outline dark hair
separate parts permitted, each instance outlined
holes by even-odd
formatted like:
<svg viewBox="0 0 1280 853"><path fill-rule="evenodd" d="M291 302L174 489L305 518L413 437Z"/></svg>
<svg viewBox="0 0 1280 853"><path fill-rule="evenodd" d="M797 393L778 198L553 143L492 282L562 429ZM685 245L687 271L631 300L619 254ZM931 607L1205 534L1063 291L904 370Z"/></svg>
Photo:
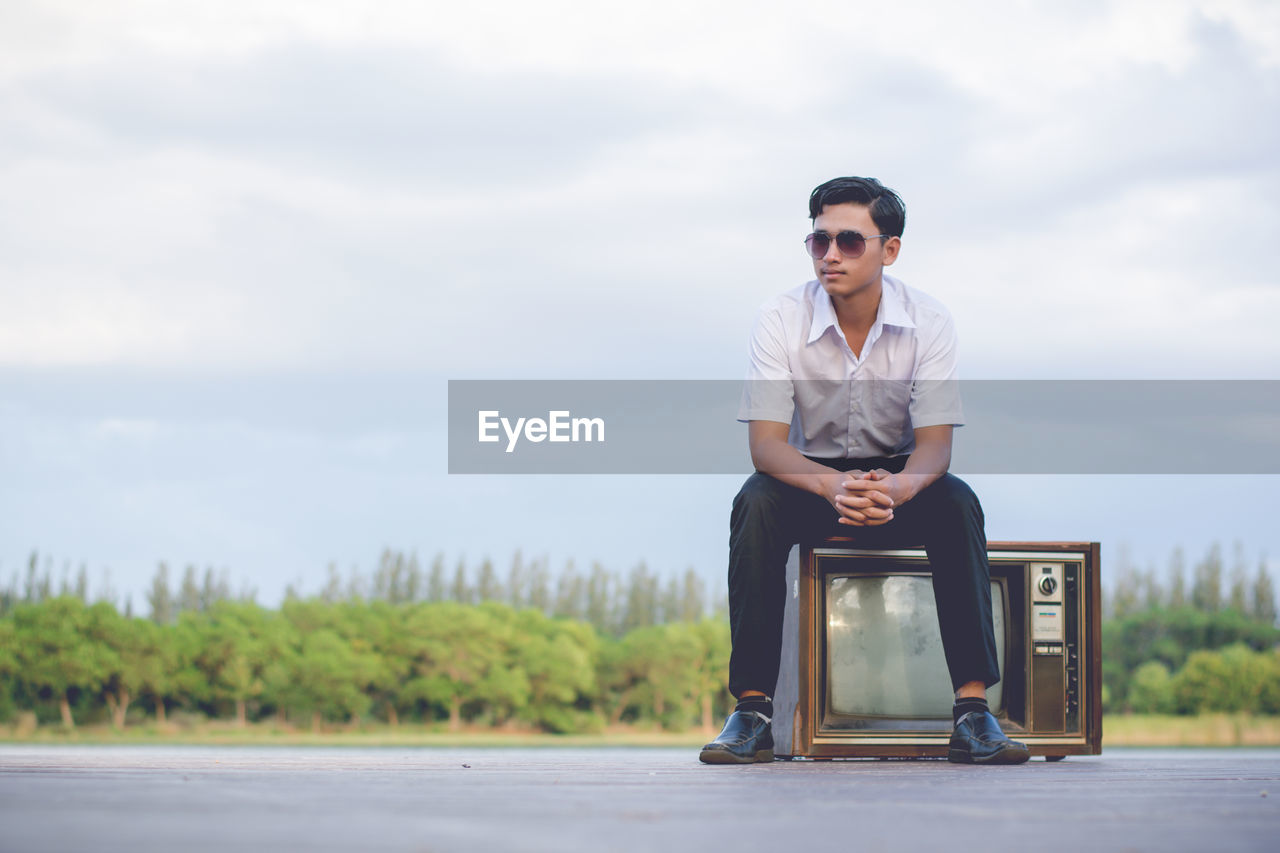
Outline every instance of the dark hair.
<svg viewBox="0 0 1280 853"><path fill-rule="evenodd" d="M809 206L810 219L816 218L827 205L851 203L869 206L871 217L882 234L901 237L905 224L905 207L900 197L892 190L884 186L877 179L862 177L840 177L828 181L816 187L810 195Z"/></svg>

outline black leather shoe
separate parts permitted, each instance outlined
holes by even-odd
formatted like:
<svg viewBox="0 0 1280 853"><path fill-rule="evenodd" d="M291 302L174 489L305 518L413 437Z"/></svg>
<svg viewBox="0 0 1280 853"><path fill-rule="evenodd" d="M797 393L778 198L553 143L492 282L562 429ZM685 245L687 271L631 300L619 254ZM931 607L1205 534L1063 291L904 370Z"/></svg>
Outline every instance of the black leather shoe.
<svg viewBox="0 0 1280 853"><path fill-rule="evenodd" d="M1005 736L994 716L987 711L971 711L960 718L950 738L948 760L957 763L992 764L1020 764L1029 760L1030 754L1025 744L1011 740Z"/></svg>
<svg viewBox="0 0 1280 853"><path fill-rule="evenodd" d="M762 715L753 711L735 710L728 718L721 732L714 740L703 747L700 754L700 761L710 764L743 764L773 762L773 740L770 722Z"/></svg>

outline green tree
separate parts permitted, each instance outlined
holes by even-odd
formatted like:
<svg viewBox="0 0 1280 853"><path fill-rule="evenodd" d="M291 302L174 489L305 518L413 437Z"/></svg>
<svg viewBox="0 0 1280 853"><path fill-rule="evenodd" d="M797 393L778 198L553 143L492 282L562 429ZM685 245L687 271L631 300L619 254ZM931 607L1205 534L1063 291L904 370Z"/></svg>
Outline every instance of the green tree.
<svg viewBox="0 0 1280 853"><path fill-rule="evenodd" d="M298 631L279 657L268 665L264 678L273 694L281 705L302 717L310 716L312 730L319 730L324 719L344 721L364 713L369 705L369 699L361 687L368 681L368 669L374 664L367 655L359 655L347 641L332 629L324 628L314 631Z"/></svg>
<svg viewBox="0 0 1280 853"><path fill-rule="evenodd" d="M72 594L82 602L87 602L89 597L89 588L87 571L87 567L83 562L78 569L75 585Z"/></svg>
<svg viewBox="0 0 1280 853"><path fill-rule="evenodd" d="M201 612L201 592L197 577L195 564L188 564L185 569L182 582L177 597L177 606L179 611L192 613Z"/></svg>
<svg viewBox="0 0 1280 853"><path fill-rule="evenodd" d="M352 604L342 608L335 627L367 665L363 670L365 680L360 687L369 699L371 709L382 712L392 726L399 725L398 703L402 701L399 693L410 672L410 646L402 627L407 606L380 601Z"/></svg>
<svg viewBox="0 0 1280 853"><path fill-rule="evenodd" d="M641 562L632 571L629 577L623 612L620 624L621 630L625 633L641 627L650 626L659 623L657 610L659 606L658 581L648 570L645 563Z"/></svg>
<svg viewBox="0 0 1280 853"><path fill-rule="evenodd" d="M527 602L527 579L521 552L517 550L513 555L506 586L507 601L512 608L517 610L523 608Z"/></svg>
<svg viewBox="0 0 1280 853"><path fill-rule="evenodd" d="M1273 584L1267 569L1266 560L1260 559L1253 583L1253 590L1251 615L1257 621L1270 626L1275 625L1277 614L1275 594Z"/></svg>
<svg viewBox="0 0 1280 853"><path fill-rule="evenodd" d="M367 597L368 591L368 586L358 567L353 564L350 570L345 593L343 599L347 601L362 601Z"/></svg>
<svg viewBox="0 0 1280 853"><path fill-rule="evenodd" d="M1141 575L1141 596L1142 608L1146 610L1160 609L1165 599L1165 593L1158 579L1154 565L1150 565Z"/></svg>
<svg viewBox="0 0 1280 853"><path fill-rule="evenodd" d="M38 553L33 550L29 556L24 585L23 601L27 603L39 603L50 597L51 584L47 568L43 579L39 573L39 566Z"/></svg>
<svg viewBox="0 0 1280 853"><path fill-rule="evenodd" d="M73 729L75 724L71 709L72 697L82 692L93 693L99 688L104 667L99 649L86 639L89 616L84 603L72 597L61 597L34 604L22 604L13 611L19 673L35 693L57 700L63 726Z"/></svg>
<svg viewBox="0 0 1280 853"><path fill-rule="evenodd" d="M682 601L682 591L679 579L673 576L668 578L660 593L659 622L667 623L679 621L683 612Z"/></svg>
<svg viewBox="0 0 1280 853"><path fill-rule="evenodd" d="M373 576L373 584L371 596L374 600L394 601L399 580L398 576L402 568L402 563L398 554L394 553L388 548L384 548Z"/></svg>
<svg viewBox="0 0 1280 853"><path fill-rule="evenodd" d="M679 617L682 621L694 623L700 622L706 617L706 593L702 579L693 568L689 567L686 571L683 578L683 592L681 600L681 609Z"/></svg>
<svg viewBox="0 0 1280 853"><path fill-rule="evenodd" d="M405 571L404 595L403 602L414 602L420 600L424 592L424 579L420 563L415 552L410 554Z"/></svg>
<svg viewBox="0 0 1280 853"><path fill-rule="evenodd" d="M1171 609L1180 609L1187 604L1185 555L1181 547L1177 547L1171 556L1170 569L1171 582L1167 605Z"/></svg>
<svg viewBox="0 0 1280 853"><path fill-rule="evenodd" d="M613 636L617 634L617 624L614 618L613 592L616 584L613 578L599 562L593 562L591 573L586 584L586 618L601 634Z"/></svg>
<svg viewBox="0 0 1280 853"><path fill-rule="evenodd" d="M696 691L699 701L701 727L706 734L714 733L715 721L725 716L732 698L727 689L728 677L728 668L731 646L728 624L723 620L704 620L690 623L689 629L699 646L700 652L696 662L695 677Z"/></svg>
<svg viewBox="0 0 1280 853"><path fill-rule="evenodd" d="M698 675L699 664L704 651L701 643L686 625L654 625L635 629L624 636L606 655L604 679L610 708L609 721L614 724L631 712L639 719L653 719L667 727L678 728L692 722L693 710L701 693Z"/></svg>
<svg viewBox="0 0 1280 853"><path fill-rule="evenodd" d="M522 671L530 686L522 717L550 732L568 732L597 727L602 721L587 710L597 694L596 661L598 638L590 625L549 618L536 609L527 609L516 615L513 670ZM492 615L501 618L504 614L496 610Z"/></svg>
<svg viewBox="0 0 1280 853"><path fill-rule="evenodd" d="M1116 571L1116 578L1111 593L1109 611L1112 618L1122 619L1138 611L1141 597L1141 579L1135 567L1129 562L1126 549L1122 547Z"/></svg>
<svg viewBox="0 0 1280 853"><path fill-rule="evenodd" d="M237 725L243 726L247 723L248 705L262 695L265 688L265 670L286 645L277 625L278 617L250 603L222 601L214 605L201 625L201 649L198 659L200 669L205 675L209 686L208 699L214 703L226 702L233 708Z"/></svg>
<svg viewBox="0 0 1280 853"><path fill-rule="evenodd" d="M0 616L7 615L19 601L17 574L15 573L8 587L0 590Z"/></svg>
<svg viewBox="0 0 1280 853"><path fill-rule="evenodd" d="M1195 567L1195 579L1193 584L1191 598L1193 606L1202 612L1214 613L1222 608L1222 568L1221 548L1218 543L1214 543L1207 554Z"/></svg>
<svg viewBox="0 0 1280 853"><path fill-rule="evenodd" d="M215 573L212 567L207 567L204 574L199 596L199 608L202 612L206 612L219 602L229 600L231 596L229 582L225 569L220 573Z"/></svg>
<svg viewBox="0 0 1280 853"><path fill-rule="evenodd" d="M501 600L503 593L491 560L486 556L481 563L476 586L476 599L481 602Z"/></svg>
<svg viewBox="0 0 1280 853"><path fill-rule="evenodd" d="M1261 709L1263 695L1273 671L1265 655L1259 654L1243 644L1235 644L1219 650L1213 651L1202 650L1191 653L1185 665L1173 678L1173 690L1178 710L1183 713L1226 712L1255 712Z"/></svg>
<svg viewBox="0 0 1280 853"><path fill-rule="evenodd" d="M9 719L14 709L13 701L14 681L17 674L18 660L16 651L17 641L15 626L12 619L0 618L0 721Z"/></svg>
<svg viewBox="0 0 1280 853"><path fill-rule="evenodd" d="M85 627L86 640L94 647L99 668L98 679L103 699L109 710L113 726L119 729L125 726L128 708L142 686L150 650L144 641L144 635L132 619L125 619L110 604L99 602L88 609Z"/></svg>
<svg viewBox="0 0 1280 853"><path fill-rule="evenodd" d="M178 674L188 658L192 656L188 629L170 625L159 625L152 621L135 620L133 625L140 652L137 686L139 698L146 697L151 700L157 724L166 723L166 703L180 701L176 686L179 682Z"/></svg>
<svg viewBox="0 0 1280 853"><path fill-rule="evenodd" d="M156 567L156 574L151 580L151 589L147 589L147 602L151 607L151 621L158 625L167 625L172 624L176 610L173 593L169 588L169 566L162 563Z"/></svg>
<svg viewBox="0 0 1280 853"><path fill-rule="evenodd" d="M547 564L547 557L531 561L529 573L528 597L527 602L528 606L545 614L551 612L552 606L550 588L550 579Z"/></svg>
<svg viewBox="0 0 1280 853"><path fill-rule="evenodd" d="M528 700L529 684L524 671L510 667L512 630L509 610L496 603L481 607L466 607L453 601L414 608L405 621L405 634L409 638L411 675L403 690L407 700L446 709L451 730L459 730L464 704L485 705L502 717L519 712ZM502 619L495 619L494 613L502 613Z"/></svg>
<svg viewBox="0 0 1280 853"><path fill-rule="evenodd" d="M416 597L420 576L415 559L407 560L403 552L384 549L374 576L374 598L395 604L411 601Z"/></svg>
<svg viewBox="0 0 1280 853"><path fill-rule="evenodd" d="M429 602L439 602L445 600L444 557L442 553L437 553L433 559L427 581L425 599Z"/></svg>
<svg viewBox="0 0 1280 853"><path fill-rule="evenodd" d="M553 613L555 617L577 620L582 620L585 612L584 600L585 592L585 581L575 568L574 561L569 559L557 582L556 598Z"/></svg>
<svg viewBox="0 0 1280 853"><path fill-rule="evenodd" d="M320 592L320 600L331 605L342 601L344 596L343 587L343 580L335 562L330 561L326 569L326 581Z"/></svg>
<svg viewBox="0 0 1280 853"><path fill-rule="evenodd" d="M1133 675L1130 690L1130 705L1133 711L1140 713L1168 714L1173 712L1176 706L1171 675L1167 666L1159 661L1149 661L1139 666Z"/></svg>
<svg viewBox="0 0 1280 853"><path fill-rule="evenodd" d="M1153 660L1162 662L1172 672L1178 672L1193 651L1217 649L1235 643L1243 643L1254 649L1268 649L1280 641L1280 629L1253 620L1232 610L1210 613L1186 607L1176 610L1153 610L1118 619L1106 620L1103 624L1103 678L1111 700L1107 709L1127 706L1130 675L1142 664Z"/></svg>
<svg viewBox="0 0 1280 853"><path fill-rule="evenodd" d="M473 591L468 582L466 571L465 560L460 557L455 570L454 579L450 591L450 597L452 601L462 604L471 604L474 600Z"/></svg>
<svg viewBox="0 0 1280 853"><path fill-rule="evenodd" d="M208 615L195 612L183 612L168 633L170 641L174 644L175 652L171 658L173 666L169 685L172 707L201 712L209 716L217 716L218 694L215 686L218 662L208 653L211 624Z"/></svg>
<svg viewBox="0 0 1280 853"><path fill-rule="evenodd" d="M1263 681L1262 687L1259 693L1259 709L1261 713L1273 715L1280 714L1280 648L1275 648L1263 654L1260 662L1259 671Z"/></svg>

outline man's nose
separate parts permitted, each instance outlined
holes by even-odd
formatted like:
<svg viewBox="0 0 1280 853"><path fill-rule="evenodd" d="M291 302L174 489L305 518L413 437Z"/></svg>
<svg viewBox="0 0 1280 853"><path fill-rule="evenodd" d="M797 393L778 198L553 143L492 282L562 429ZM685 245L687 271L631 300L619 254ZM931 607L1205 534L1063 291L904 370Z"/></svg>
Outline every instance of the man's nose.
<svg viewBox="0 0 1280 853"><path fill-rule="evenodd" d="M826 252L823 257L823 261L832 262L842 259L842 256L840 253L835 239L831 239L830 243Z"/></svg>

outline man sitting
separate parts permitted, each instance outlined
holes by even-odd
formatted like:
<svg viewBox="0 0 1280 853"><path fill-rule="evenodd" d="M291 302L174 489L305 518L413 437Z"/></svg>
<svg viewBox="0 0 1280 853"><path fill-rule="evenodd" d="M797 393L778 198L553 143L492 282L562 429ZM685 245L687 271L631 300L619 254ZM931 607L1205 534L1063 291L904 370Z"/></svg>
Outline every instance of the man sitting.
<svg viewBox="0 0 1280 853"><path fill-rule="evenodd" d="M738 420L748 422L750 451L756 471L737 494L732 509L728 578L732 643L729 689L739 701L718 737L702 749L700 760L710 764L772 761L772 695L778 679L785 598L785 563L791 547L801 541L845 534L862 547L898 547L924 542L931 567L941 635L955 699L949 757L956 762L1014 764L1030 758L1025 745L1007 739L987 707L984 691L998 679L983 512L976 496L963 481L949 473L953 428L963 423L956 381L956 335L950 315L939 302L883 273L899 256L906 211L898 195L872 178L845 177L829 181L813 190L808 207L814 231L805 240L817 278L768 302L760 312L750 343L750 368Z"/></svg>

